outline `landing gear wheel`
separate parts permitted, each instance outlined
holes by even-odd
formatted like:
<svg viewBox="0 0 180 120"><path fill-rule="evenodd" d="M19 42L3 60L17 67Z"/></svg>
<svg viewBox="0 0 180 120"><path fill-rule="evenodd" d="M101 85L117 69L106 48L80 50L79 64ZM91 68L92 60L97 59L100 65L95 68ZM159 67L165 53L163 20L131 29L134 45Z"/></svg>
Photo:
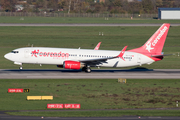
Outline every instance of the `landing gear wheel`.
<svg viewBox="0 0 180 120"><path fill-rule="evenodd" d="M24 68L22 66L18 68L21 70Z"/></svg>
<svg viewBox="0 0 180 120"><path fill-rule="evenodd" d="M86 69L88 68L84 67L83 66L82 71L86 71Z"/></svg>
<svg viewBox="0 0 180 120"><path fill-rule="evenodd" d="M90 73L91 72L91 68L87 67L85 72Z"/></svg>

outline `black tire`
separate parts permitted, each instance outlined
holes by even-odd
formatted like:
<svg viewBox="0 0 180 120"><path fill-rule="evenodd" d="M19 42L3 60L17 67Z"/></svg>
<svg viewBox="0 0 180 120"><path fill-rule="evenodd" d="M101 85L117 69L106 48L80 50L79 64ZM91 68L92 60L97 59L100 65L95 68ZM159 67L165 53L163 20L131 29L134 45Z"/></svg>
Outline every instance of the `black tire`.
<svg viewBox="0 0 180 120"><path fill-rule="evenodd" d="M86 68L86 72L89 73L91 73L91 68Z"/></svg>
<svg viewBox="0 0 180 120"><path fill-rule="evenodd" d="M86 69L88 68L84 67L83 66L82 71L86 71Z"/></svg>

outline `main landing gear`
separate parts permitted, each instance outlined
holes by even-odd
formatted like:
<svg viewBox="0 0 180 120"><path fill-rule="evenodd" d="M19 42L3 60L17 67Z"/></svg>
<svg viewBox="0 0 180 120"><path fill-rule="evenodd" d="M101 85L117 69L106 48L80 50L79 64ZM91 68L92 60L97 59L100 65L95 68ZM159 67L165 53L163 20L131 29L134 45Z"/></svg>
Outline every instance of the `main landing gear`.
<svg viewBox="0 0 180 120"><path fill-rule="evenodd" d="M89 67L84 67L83 66L82 71L84 71L88 73L92 72L91 71L91 68Z"/></svg>
<svg viewBox="0 0 180 120"><path fill-rule="evenodd" d="M89 67L87 67L85 72L90 73L91 72L91 68Z"/></svg>
<svg viewBox="0 0 180 120"><path fill-rule="evenodd" d="M21 70L24 68L21 66L18 68Z"/></svg>

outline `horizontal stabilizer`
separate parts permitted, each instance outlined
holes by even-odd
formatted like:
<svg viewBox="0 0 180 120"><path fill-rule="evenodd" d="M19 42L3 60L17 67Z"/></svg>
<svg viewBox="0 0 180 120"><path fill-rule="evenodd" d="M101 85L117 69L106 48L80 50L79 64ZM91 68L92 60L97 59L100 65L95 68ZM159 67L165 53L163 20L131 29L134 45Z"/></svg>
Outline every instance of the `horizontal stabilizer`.
<svg viewBox="0 0 180 120"><path fill-rule="evenodd" d="M151 57L157 57L170 56L174 54L163 54L161 55L151 55Z"/></svg>

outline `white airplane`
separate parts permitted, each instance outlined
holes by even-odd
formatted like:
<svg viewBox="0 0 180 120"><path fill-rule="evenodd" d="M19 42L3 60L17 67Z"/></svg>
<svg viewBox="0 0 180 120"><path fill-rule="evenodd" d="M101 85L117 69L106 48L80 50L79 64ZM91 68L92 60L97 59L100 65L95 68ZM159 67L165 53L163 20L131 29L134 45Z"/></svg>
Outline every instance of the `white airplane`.
<svg viewBox="0 0 180 120"><path fill-rule="evenodd" d="M163 56L162 51L170 25L169 23L164 23L150 38L143 46L138 48L126 51L127 46L124 47L122 51L99 50L95 48L94 50L82 49L57 48L39 47L28 47L20 48L16 49L11 52L6 54L4 57L9 60L14 62L14 64L21 65L20 69L22 69L22 65L25 64L46 64L57 65L57 67L62 67L66 69L75 69L77 70L82 69L82 70L87 72L91 72L91 68L89 67L127 67L140 65L145 64L150 64L156 61L162 60L164 55Z"/></svg>

